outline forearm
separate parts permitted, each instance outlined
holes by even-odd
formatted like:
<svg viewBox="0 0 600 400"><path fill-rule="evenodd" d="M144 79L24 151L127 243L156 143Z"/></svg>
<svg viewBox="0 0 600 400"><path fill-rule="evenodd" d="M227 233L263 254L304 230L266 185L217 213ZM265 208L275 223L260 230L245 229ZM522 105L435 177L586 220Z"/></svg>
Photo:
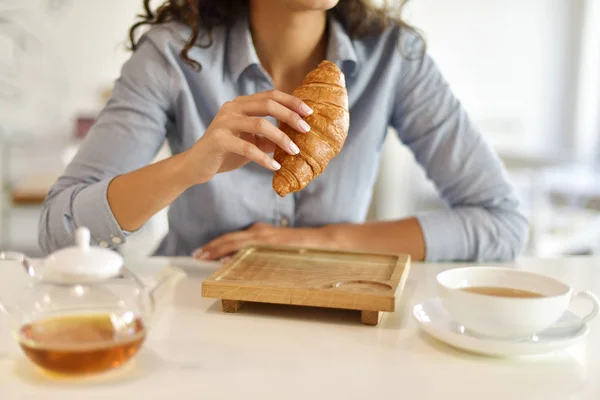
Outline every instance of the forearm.
<svg viewBox="0 0 600 400"><path fill-rule="evenodd" d="M341 250L389 253L396 254L402 253L406 254L410 254L413 261L421 261L425 260L426 248L423 233L419 223L415 217L397 221L373 222L362 224L349 224L331 225L321 228L327 237L331 247Z"/></svg>
<svg viewBox="0 0 600 400"><path fill-rule="evenodd" d="M139 229L155 214L170 204L186 190L195 183L192 178L186 163L186 154L182 153L115 178L108 187L107 196L108 202L115 219L124 231L134 231Z"/></svg>
<svg viewBox="0 0 600 400"><path fill-rule="evenodd" d="M450 209L421 214L418 218L425 239L427 250L426 259L433 262L444 261L492 262L513 260L520 254L526 245L529 231L527 219L508 201L501 201L500 197L497 207L469 206L455 207Z"/></svg>
<svg viewBox="0 0 600 400"><path fill-rule="evenodd" d="M326 226L320 229L323 235L319 235L327 247L343 250L391 253L403 253L410 254L413 261L505 261L515 259L523 249L528 233L527 221L518 211L508 208L486 209L482 207L459 207L454 209L442 210L398 221L375 222L358 225L344 224Z"/></svg>

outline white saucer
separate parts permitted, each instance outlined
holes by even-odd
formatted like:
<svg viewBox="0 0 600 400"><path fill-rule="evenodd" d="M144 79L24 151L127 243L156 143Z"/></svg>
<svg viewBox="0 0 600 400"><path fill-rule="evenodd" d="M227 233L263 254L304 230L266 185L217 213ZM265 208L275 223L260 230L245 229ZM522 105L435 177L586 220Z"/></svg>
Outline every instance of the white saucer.
<svg viewBox="0 0 600 400"><path fill-rule="evenodd" d="M583 323L574 324L575 328L561 329L549 329L529 339L518 341L508 341L484 338L470 334L460 325L453 321L438 298L433 298L415 306L413 310L413 315L424 331L435 338L453 347L475 353L500 357L513 357L537 355L564 349L573 345L586 336L589 331L588 325ZM577 315L567 311L559 322L582 321Z"/></svg>

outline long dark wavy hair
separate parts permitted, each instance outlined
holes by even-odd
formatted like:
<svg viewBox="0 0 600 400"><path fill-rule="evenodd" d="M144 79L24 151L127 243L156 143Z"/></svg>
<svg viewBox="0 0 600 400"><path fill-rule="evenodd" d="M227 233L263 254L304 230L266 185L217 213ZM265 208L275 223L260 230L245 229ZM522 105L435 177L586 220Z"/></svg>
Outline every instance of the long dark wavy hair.
<svg viewBox="0 0 600 400"><path fill-rule="evenodd" d="M217 26L232 26L237 19L248 11L249 0L167 0L155 10L151 6L151 0L143 0L144 13L138 15L138 20L131 28L129 32L130 49L135 51L138 41L138 30L145 26L151 26L174 21L187 25L191 30L191 34L180 54L183 59L192 66L199 69L200 65L189 57L189 51L195 46L200 46L206 48L212 46L212 30ZM351 37L356 38L379 34L392 24L414 33L421 38L421 34L413 27L400 18L402 11L408 0L397 0L395 6L390 6L388 0L381 6L375 6L370 0L340 0L338 4L329 12L341 22ZM208 42L200 44L198 40L202 31L208 32ZM424 51L424 39L422 43L420 54Z"/></svg>

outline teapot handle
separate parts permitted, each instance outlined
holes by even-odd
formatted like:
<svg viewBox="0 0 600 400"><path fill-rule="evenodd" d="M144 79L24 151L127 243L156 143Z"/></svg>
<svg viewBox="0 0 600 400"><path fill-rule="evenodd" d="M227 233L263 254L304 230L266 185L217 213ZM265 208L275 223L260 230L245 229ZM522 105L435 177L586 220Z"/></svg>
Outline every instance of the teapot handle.
<svg viewBox="0 0 600 400"><path fill-rule="evenodd" d="M152 284L148 285L139 278L139 276L124 266L121 272L121 277L133 279L145 293L147 297L149 309L145 317L149 319L153 316L157 310L157 304L164 295L179 282L182 278L186 276L185 272L169 265L170 273L162 275Z"/></svg>
<svg viewBox="0 0 600 400"><path fill-rule="evenodd" d="M148 295L148 299L150 303L149 306L150 307L149 314L144 317L150 318L155 312L156 306L156 301L152 291L149 291L145 284L136 274L132 272L127 268L123 267L121 272L121 276L132 279L136 282L138 286L144 290Z"/></svg>
<svg viewBox="0 0 600 400"><path fill-rule="evenodd" d="M174 279L174 277L168 276L162 276L158 281L153 287L149 288L149 293L155 303L158 297L160 297L160 291L166 287L168 283L173 283Z"/></svg>
<svg viewBox="0 0 600 400"><path fill-rule="evenodd" d="M0 260L16 261L20 262L26 271L31 277L35 277L35 271L30 261L24 254L16 252L0 252Z"/></svg>

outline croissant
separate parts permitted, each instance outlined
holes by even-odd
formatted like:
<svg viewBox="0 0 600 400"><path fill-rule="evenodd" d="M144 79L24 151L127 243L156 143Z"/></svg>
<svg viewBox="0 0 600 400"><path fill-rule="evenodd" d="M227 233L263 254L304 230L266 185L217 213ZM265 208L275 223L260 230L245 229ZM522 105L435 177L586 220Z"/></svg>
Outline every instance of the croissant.
<svg viewBox="0 0 600 400"><path fill-rule="evenodd" d="M299 98L312 108L314 113L304 119L311 127L310 132L306 133L299 132L284 123L279 122L279 128L297 144L300 149L299 155L291 155L279 148L275 149L274 158L282 167L274 173L272 184L273 188L279 196L284 197L290 193L300 191L325 170L331 160L339 154L346 140L349 128L349 122L348 99L344 74L334 63L327 61L322 61L318 67L307 74L302 84L294 90L293 95Z"/></svg>

